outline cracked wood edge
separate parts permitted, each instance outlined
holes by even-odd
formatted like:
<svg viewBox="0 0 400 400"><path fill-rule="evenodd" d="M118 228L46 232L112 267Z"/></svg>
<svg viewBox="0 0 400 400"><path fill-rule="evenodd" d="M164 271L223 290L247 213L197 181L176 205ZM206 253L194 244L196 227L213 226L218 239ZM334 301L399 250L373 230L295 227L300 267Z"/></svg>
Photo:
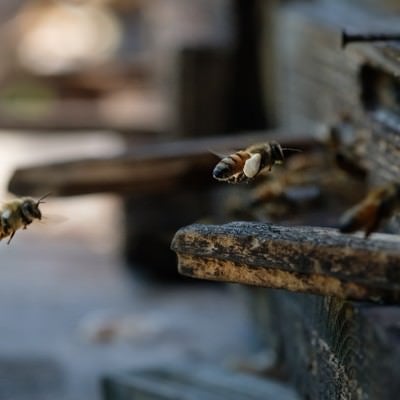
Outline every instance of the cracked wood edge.
<svg viewBox="0 0 400 400"><path fill-rule="evenodd" d="M172 242L172 248L178 255L178 269L181 274L197 278L231 282L339 297L339 298L391 302L400 302L400 242L396 237L387 235L374 235L369 240L352 235L343 235L332 229L308 227L286 227L268 224L236 222L224 225L192 225L178 230Z"/></svg>

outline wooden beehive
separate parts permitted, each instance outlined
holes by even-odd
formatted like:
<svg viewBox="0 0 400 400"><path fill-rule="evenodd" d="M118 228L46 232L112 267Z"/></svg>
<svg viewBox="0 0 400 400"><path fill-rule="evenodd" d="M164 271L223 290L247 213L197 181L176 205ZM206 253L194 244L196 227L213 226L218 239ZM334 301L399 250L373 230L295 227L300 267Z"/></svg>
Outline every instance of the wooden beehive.
<svg viewBox="0 0 400 400"><path fill-rule="evenodd" d="M292 381L305 399L392 399L398 397L398 371L399 353L398 330L400 282L397 235L373 236L369 239L339 234L335 231L305 227L293 228L273 225L234 223L224 226L207 226L195 225L184 228L176 234L172 247L178 253L180 271L189 276L286 290L249 289L253 299L252 306L257 318L259 330L267 345L276 349L277 358L287 369ZM276 101L279 125L290 131L313 131L321 125L331 125L345 117L360 134L366 150L359 161L367 170L367 185L371 187L384 182L399 182L399 101L398 90L400 70L398 42L352 43L342 48L342 31L361 33L393 33L399 28L400 18L392 13L395 2L351 1L290 2L276 10L275 31L278 80ZM385 279L393 288L386 292ZM322 216L320 226L327 223ZM378 304L367 304L367 300Z"/></svg>

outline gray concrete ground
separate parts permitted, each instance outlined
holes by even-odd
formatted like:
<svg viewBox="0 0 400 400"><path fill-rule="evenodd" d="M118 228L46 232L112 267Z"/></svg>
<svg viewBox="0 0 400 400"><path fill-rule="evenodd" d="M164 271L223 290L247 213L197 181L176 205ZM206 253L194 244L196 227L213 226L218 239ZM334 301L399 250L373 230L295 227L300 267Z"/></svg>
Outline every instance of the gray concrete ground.
<svg viewBox="0 0 400 400"><path fill-rule="evenodd" d="M66 230L51 235L51 228L33 226L29 231L19 232L10 246L0 242L0 399L20 400L25 399L96 399L98 380L102 374L128 368L192 360L209 361L215 365L246 353L249 336L246 313L240 294L228 287L216 286L153 286L136 281L125 271L117 251L98 237L96 243L90 235L90 229L79 233L78 221L72 221ZM91 229L102 229L101 218ZM98 211L104 213L107 207L103 204ZM80 218L79 223L85 224L85 220ZM96 199L92 198L92 204L96 205Z"/></svg>

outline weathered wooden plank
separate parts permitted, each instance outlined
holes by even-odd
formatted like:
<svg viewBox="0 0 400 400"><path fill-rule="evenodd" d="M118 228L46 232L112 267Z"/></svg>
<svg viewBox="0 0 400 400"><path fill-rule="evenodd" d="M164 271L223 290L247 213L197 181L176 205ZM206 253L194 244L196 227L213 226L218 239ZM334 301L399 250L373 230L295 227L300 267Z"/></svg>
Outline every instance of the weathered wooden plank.
<svg viewBox="0 0 400 400"><path fill-rule="evenodd" d="M399 56L400 52L397 44L392 42L373 44L352 45L344 50L339 46L339 38L343 29L356 32L397 32L400 20L396 14L388 15L373 13L369 10L337 2L322 2L318 4L303 4L286 7L279 13L279 36L282 49L280 59L284 75L280 76L281 105L281 122L290 129L294 126L307 126L317 123L334 121L344 111L348 111L351 103L352 120L368 129L372 127L361 98L360 73L364 65L372 65L395 76L399 75L400 69ZM375 158L375 152L368 153L369 158ZM371 86L375 83L370 79L367 83ZM308 120L304 125L306 115Z"/></svg>
<svg viewBox="0 0 400 400"><path fill-rule="evenodd" d="M164 400L228 400L295 400L299 398L292 389L286 385L267 379L263 379L244 374L225 371L208 365L188 364L162 368L147 369L122 373L118 375L111 376L103 380L102 386L105 400L153 399Z"/></svg>
<svg viewBox="0 0 400 400"><path fill-rule="evenodd" d="M378 33L397 32L400 20L397 14L372 13L367 7L363 8L341 2L321 2L317 4L304 4L290 5L279 12L279 36L283 48L280 55L283 74L280 79L282 104L281 111L281 119L284 125L289 128L296 126L304 128L322 123L329 123L339 119L342 112L349 112L354 126L361 129L366 150L360 159L368 170L368 182L373 185L391 181L399 181L400 147L399 137L400 127L398 96L394 95L399 87L400 61L400 49L397 42L385 42L366 44L351 44L344 50L340 47L338 39L343 29L350 32L374 32ZM376 71L372 74L365 74L366 70Z"/></svg>
<svg viewBox="0 0 400 400"><path fill-rule="evenodd" d="M333 229L306 227L286 227L268 224L237 222L220 226L195 224L177 231L171 246L178 256L179 270L182 274L198 278L234 282L266 287L282 288L286 290L336 296L340 298L359 299L383 302L400 302L400 242L395 236L383 235L374 235L372 240L357 236L340 234Z"/></svg>
<svg viewBox="0 0 400 400"><path fill-rule="evenodd" d="M197 139L165 143L150 144L134 148L123 154L112 157L84 159L62 162L58 162L17 169L10 180L8 188L10 192L19 195L41 195L49 191L55 196L65 196L98 192L111 192L137 194L154 193L176 189L180 187L203 187L215 182L212 177L212 170L218 159L210 150L218 152L228 152L234 149L244 148L253 143L267 140L271 137L278 140L286 146L304 149L317 146L316 142L308 137L294 139L276 132L264 131L231 136Z"/></svg>
<svg viewBox="0 0 400 400"><path fill-rule="evenodd" d="M350 12L348 7L338 6L334 4L308 4L304 3L297 5L290 5L284 8L278 13L277 36L281 50L279 57L281 70L286 72L280 74L279 81L280 96L281 100L280 119L281 123L291 129L301 123L306 127L318 123L333 122L346 108L346 103L356 103L358 99L357 79L358 59L350 58L340 47L340 33L347 23L353 26L354 14ZM309 120L304 124L305 111Z"/></svg>

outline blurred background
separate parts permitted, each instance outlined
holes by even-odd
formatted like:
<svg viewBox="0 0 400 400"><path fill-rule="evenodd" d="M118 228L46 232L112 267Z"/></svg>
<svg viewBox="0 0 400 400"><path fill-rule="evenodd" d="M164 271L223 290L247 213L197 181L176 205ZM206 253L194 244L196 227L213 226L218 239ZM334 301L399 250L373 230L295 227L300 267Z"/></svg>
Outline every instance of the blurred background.
<svg viewBox="0 0 400 400"><path fill-rule="evenodd" d="M267 398L265 387L275 378L287 392L290 381L306 399L371 396L396 398L396 366L400 357L390 338L386 307L380 307L380 319L361 302L343 302L334 298L183 278L178 274L176 254L169 248L177 229L196 222L216 224L241 220L297 225L338 226L339 216L362 199L373 184L397 178L399 87L398 45L393 43L343 45L342 32L397 32L399 5L395 0L6 0L0 1L0 201L22 196L40 197L52 193L40 207L46 218L18 231L9 245L0 241L0 400L123 400L134 398L137 381L125 380L126 374L148 367L187 365L185 377L159 373L137 378L160 398L176 399L168 390L172 388L189 399L217 399ZM304 150L288 152L284 166L274 165L273 174L262 174L247 185L230 185L214 180L211 172L221 157L272 137L285 147ZM231 371L245 371L263 376L256 383L234 378ZM292 392L279 396L275 385L270 399L295 399ZM374 362L384 353L390 361ZM209 366L221 368L219 373L209 372ZM256 282L265 286L262 273ZM286 288L294 290L289 279Z"/></svg>
<svg viewBox="0 0 400 400"><path fill-rule="evenodd" d="M262 41L260 18L270 6L255 1L211 0L35 0L27 1L3 0L0 4L0 190L4 202L14 195L40 196L50 191L52 195L42 207L43 213L63 215L67 220L61 224L53 224L51 220L33 224L25 231L19 231L9 246L3 241L0 246L0 399L60 399L100 399L100 378L106 374L135 367L175 363L181 361L208 361L220 365L232 365L253 353L257 346L242 292L230 286L190 282L177 276L175 255L169 248L173 233L183 225L207 219L220 204L220 198L212 190L211 168L216 159L207 152L212 144L203 143L204 161L197 175L190 169L163 163L170 155L190 157L196 145L190 145L190 140L215 135L265 129L274 123L274 107L270 99L262 97L262 87L269 81L268 68L261 74L258 46L269 46L269 40ZM172 147L169 143L188 139L188 146Z"/></svg>

